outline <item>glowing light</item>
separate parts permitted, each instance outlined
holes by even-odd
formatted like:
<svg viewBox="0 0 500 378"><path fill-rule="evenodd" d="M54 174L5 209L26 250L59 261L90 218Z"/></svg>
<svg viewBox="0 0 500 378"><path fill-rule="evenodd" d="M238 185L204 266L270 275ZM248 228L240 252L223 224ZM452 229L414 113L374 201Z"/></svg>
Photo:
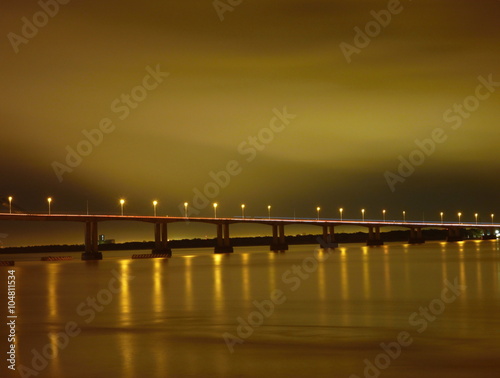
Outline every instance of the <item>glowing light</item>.
<svg viewBox="0 0 500 378"><path fill-rule="evenodd" d="M124 214L124 205L125 201L124 199L120 199L119 204L120 202L121 210L121 216L125 215Z"/></svg>
<svg viewBox="0 0 500 378"><path fill-rule="evenodd" d="M343 219L343 208L341 208L339 209L340 217L341 222Z"/></svg>
<svg viewBox="0 0 500 378"><path fill-rule="evenodd" d="M48 199L47 197L48 205L48 213L50 216L51 212L51 207L52 199L50 196Z"/></svg>
<svg viewBox="0 0 500 378"><path fill-rule="evenodd" d="M214 212L214 218L217 218L217 210L218 204L216 203L213 204Z"/></svg>
<svg viewBox="0 0 500 378"><path fill-rule="evenodd" d="M241 206L242 216L243 220L245 217L244 211L245 209L245 204L242 204Z"/></svg>
<svg viewBox="0 0 500 378"><path fill-rule="evenodd" d="M188 202L184 202L184 215L187 219L188 215Z"/></svg>
<svg viewBox="0 0 500 378"><path fill-rule="evenodd" d="M12 211L12 203L13 197L11 196L8 197L9 203L9 212L11 215Z"/></svg>
<svg viewBox="0 0 500 378"><path fill-rule="evenodd" d="M157 210L156 210L158 203L158 201L154 200L153 203L154 215L156 218L157 214Z"/></svg>

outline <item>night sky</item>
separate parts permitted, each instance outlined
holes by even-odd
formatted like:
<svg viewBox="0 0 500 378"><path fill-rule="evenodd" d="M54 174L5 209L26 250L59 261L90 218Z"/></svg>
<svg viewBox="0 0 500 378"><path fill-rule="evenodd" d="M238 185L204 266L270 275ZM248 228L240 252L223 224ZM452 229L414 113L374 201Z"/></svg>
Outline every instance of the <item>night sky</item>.
<svg viewBox="0 0 500 378"><path fill-rule="evenodd" d="M0 150L2 158L0 197L14 196L14 204L29 212L47 212L47 196L53 196L53 213L85 213L88 200L90 213L120 213L119 198L126 198L126 214L152 214L152 200L159 200L158 214L180 216L186 200L192 215L213 216L212 202L219 202L218 216L241 215L240 204L245 203L247 216L267 215L267 205L272 205L272 216L316 217L316 207L321 205L321 217L337 217L339 207L344 207L344 218L361 218L360 208L366 208L366 218L381 218L381 209L386 209L388 219L401 219L404 209L408 219L439 219L440 210L452 221L460 210L464 220L473 220L476 211L485 222L496 211L500 221L498 138L500 123L500 1L429 0L421 1L275 0L217 1L61 1L56 8L50 0L46 17L37 1L3 2L1 6L0 78L2 85ZM0 222L3 246L82 241L81 225L23 225ZM103 232L119 241L152 239L151 225L104 225ZM175 228L172 237L215 235L212 228L197 229L194 225ZM194 194L198 191L209 197L207 201Z"/></svg>

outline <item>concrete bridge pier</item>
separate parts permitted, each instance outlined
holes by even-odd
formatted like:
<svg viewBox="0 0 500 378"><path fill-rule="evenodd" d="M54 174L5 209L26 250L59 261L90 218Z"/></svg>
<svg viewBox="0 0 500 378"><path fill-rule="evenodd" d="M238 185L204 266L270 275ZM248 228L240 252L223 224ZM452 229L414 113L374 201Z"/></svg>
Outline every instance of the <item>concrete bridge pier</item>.
<svg viewBox="0 0 500 378"><path fill-rule="evenodd" d="M486 231L485 229L483 236L482 235L482 240L493 240L497 238L496 236L495 229L496 228L491 228Z"/></svg>
<svg viewBox="0 0 500 378"><path fill-rule="evenodd" d="M272 241L270 248L271 251L283 251L288 250L288 245L286 242L284 230L284 225L285 224L282 223L278 224L273 224L272 227L273 234Z"/></svg>
<svg viewBox="0 0 500 378"><path fill-rule="evenodd" d="M215 249L214 248L214 253L232 253L233 251L233 247L231 246L229 234L229 224L227 223L223 223L225 224L219 223L221 224L217 224L217 237Z"/></svg>
<svg viewBox="0 0 500 378"><path fill-rule="evenodd" d="M419 227L414 227L410 228L410 237L408 243L411 244L423 244L425 243L425 239L423 237L422 233L422 229Z"/></svg>
<svg viewBox="0 0 500 378"><path fill-rule="evenodd" d="M171 258L172 252L168 242L167 224L165 221L160 223L155 223L154 226L155 242L154 247L151 254L167 254Z"/></svg>
<svg viewBox="0 0 500 378"><path fill-rule="evenodd" d="M321 248L327 249L332 248L330 249L337 248L338 244L335 240L334 230L334 226L323 225L323 232L322 239L320 245Z"/></svg>
<svg viewBox="0 0 500 378"><path fill-rule="evenodd" d="M102 254L98 250L98 224L95 220L94 222L88 220L85 224L85 252L82 253L82 260L102 260Z"/></svg>
<svg viewBox="0 0 500 378"><path fill-rule="evenodd" d="M379 246L384 244L385 243L381 240L380 233L380 229L379 225L374 227L370 226L368 229L369 233L369 237L367 242L367 246Z"/></svg>
<svg viewBox="0 0 500 378"><path fill-rule="evenodd" d="M447 242L450 242L463 241L463 237L462 237L460 232L460 228L456 227L449 227L448 230Z"/></svg>

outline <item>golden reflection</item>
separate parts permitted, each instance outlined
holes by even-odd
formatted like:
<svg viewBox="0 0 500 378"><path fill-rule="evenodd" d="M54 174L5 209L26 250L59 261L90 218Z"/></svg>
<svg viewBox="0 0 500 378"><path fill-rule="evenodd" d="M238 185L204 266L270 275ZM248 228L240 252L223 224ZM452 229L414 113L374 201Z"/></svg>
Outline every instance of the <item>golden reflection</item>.
<svg viewBox="0 0 500 378"><path fill-rule="evenodd" d="M214 288L215 292L214 293L215 305L216 309L222 310L224 301L223 296L222 275L221 266L223 255L221 254L213 254L214 264Z"/></svg>
<svg viewBox="0 0 500 378"><path fill-rule="evenodd" d="M122 378L135 378L134 366L134 362L137 355L133 348L134 343L132 339L135 335L125 331L123 331L118 334L118 344L120 352L121 358L121 374L118 375Z"/></svg>
<svg viewBox="0 0 500 378"><path fill-rule="evenodd" d="M325 279L326 281L325 274L325 269L324 264L321 260L317 262L318 264L318 276L317 274L318 280L318 293L320 300L324 303L326 299L326 284Z"/></svg>
<svg viewBox="0 0 500 378"><path fill-rule="evenodd" d="M467 285L466 280L465 260L464 245L465 242L457 242L459 246L459 280L461 284L466 285ZM466 289L460 297L463 301L467 296L467 292Z"/></svg>
<svg viewBox="0 0 500 378"><path fill-rule="evenodd" d="M184 295L186 303L187 310L191 311L193 308L194 299L193 296L192 271L192 264L193 260L190 255L189 258L185 258L184 260L185 264L185 291ZM184 256L187 257L189 256Z"/></svg>
<svg viewBox="0 0 500 378"><path fill-rule="evenodd" d="M50 375L54 377L58 377L62 376L61 365L61 360L58 356L50 361L51 374ZM49 336L49 341L53 352L54 351L58 351L58 354L62 353L62 348L58 345L58 341L57 332L50 332L48 336ZM59 340L59 343L64 343L64 341Z"/></svg>
<svg viewBox="0 0 500 378"><path fill-rule="evenodd" d="M392 298L391 274L390 269L389 257L390 259L389 252L389 247L386 245L383 246L384 250L383 260L384 266L384 279L386 296L387 300Z"/></svg>
<svg viewBox="0 0 500 378"><path fill-rule="evenodd" d="M47 283L48 287L47 293L48 293L49 319L51 321L55 321L59 320L58 295L58 284L60 272L61 265L58 263L51 263L47 265L48 273L48 279Z"/></svg>
<svg viewBox="0 0 500 378"><path fill-rule="evenodd" d="M129 283L130 271L130 266L131 260L119 260L120 267L121 283L121 290L119 295L120 301L120 319L123 325L130 325L131 315L131 299Z"/></svg>
<svg viewBox="0 0 500 378"><path fill-rule="evenodd" d="M243 253L241 254L242 264L242 286L243 298L246 302L250 301L250 287L249 262L249 257L250 257L249 253Z"/></svg>
<svg viewBox="0 0 500 378"><path fill-rule="evenodd" d="M162 312L164 308L163 280L163 272L162 265L163 259L154 259L153 287L153 296L152 300L153 304L153 311L157 313Z"/></svg>
<svg viewBox="0 0 500 378"><path fill-rule="evenodd" d="M347 300L349 297L349 283L348 279L347 258L347 248L341 248L340 257L340 267L341 289L342 300Z"/></svg>
<svg viewBox="0 0 500 378"><path fill-rule="evenodd" d="M274 253L268 253L270 262L268 272L268 279L269 287L271 291L275 289L276 287L276 279L275 264L276 254Z"/></svg>
<svg viewBox="0 0 500 378"><path fill-rule="evenodd" d="M365 299L369 299L371 297L370 288L370 280L369 263L369 259L368 246L364 246L363 248L362 246L363 252L363 281L364 295Z"/></svg>
<svg viewBox="0 0 500 378"><path fill-rule="evenodd" d="M441 248L441 259L442 279L444 283L444 280L448 280L447 267L447 261L446 250L447 242L441 242L443 243L439 243Z"/></svg>

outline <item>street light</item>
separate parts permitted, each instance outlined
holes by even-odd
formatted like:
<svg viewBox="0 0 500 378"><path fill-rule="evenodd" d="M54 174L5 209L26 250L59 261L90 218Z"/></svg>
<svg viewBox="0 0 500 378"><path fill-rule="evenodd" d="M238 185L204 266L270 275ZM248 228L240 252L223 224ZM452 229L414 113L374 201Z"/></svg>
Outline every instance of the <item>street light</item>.
<svg viewBox="0 0 500 378"><path fill-rule="evenodd" d="M214 218L217 218L217 208L218 204L216 203L213 204L214 212Z"/></svg>
<svg viewBox="0 0 500 378"><path fill-rule="evenodd" d="M241 206L242 216L243 220L245 217L244 211L245 209L245 204L242 204Z"/></svg>
<svg viewBox="0 0 500 378"><path fill-rule="evenodd" d="M157 208L158 201L154 200L153 203L154 213L154 217L158 216L157 215L156 206Z"/></svg>
<svg viewBox="0 0 500 378"><path fill-rule="evenodd" d="M271 205L268 205L267 210L268 208L268 217L270 220L271 216Z"/></svg>
<svg viewBox="0 0 500 378"><path fill-rule="evenodd" d="M403 221L405 224L406 220L406 213L407 212L403 211Z"/></svg>
<svg viewBox="0 0 500 378"><path fill-rule="evenodd" d="M339 209L340 215L340 219L342 222L343 216L343 208L341 208Z"/></svg>
<svg viewBox="0 0 500 378"><path fill-rule="evenodd" d="M443 217L444 213L442 212L440 212L441 222L442 224L443 222Z"/></svg>
<svg viewBox="0 0 500 378"><path fill-rule="evenodd" d="M383 215L383 220L385 223L386 219L386 210L385 209L382 211Z"/></svg>
<svg viewBox="0 0 500 378"><path fill-rule="evenodd" d="M492 224L494 223L494 214L491 214Z"/></svg>
<svg viewBox="0 0 500 378"><path fill-rule="evenodd" d="M362 220L364 223L364 219L365 209L363 209L361 210L362 214Z"/></svg>
<svg viewBox="0 0 500 378"><path fill-rule="evenodd" d="M184 215L187 219L188 213L188 202L184 202Z"/></svg>
<svg viewBox="0 0 500 378"><path fill-rule="evenodd" d="M121 207L121 216L125 215L124 214L124 205L125 201L124 199L120 199L120 202L119 200Z"/></svg>
<svg viewBox="0 0 500 378"><path fill-rule="evenodd" d="M475 213L475 217L476 225L478 224L478 213Z"/></svg>
<svg viewBox="0 0 500 378"><path fill-rule="evenodd" d="M48 199L47 197L48 205L48 213L50 216L51 212L51 205L52 199L50 196Z"/></svg>
<svg viewBox="0 0 500 378"><path fill-rule="evenodd" d="M462 213L460 211L458 214L458 220L460 224L461 222L461 217Z"/></svg>
<svg viewBox="0 0 500 378"><path fill-rule="evenodd" d="M11 215L12 211L12 203L13 197L11 196L8 197L9 203L9 212Z"/></svg>
<svg viewBox="0 0 500 378"><path fill-rule="evenodd" d="M321 211L320 207L318 207L316 208L317 212L317 220L319 220L320 214L320 209Z"/></svg>

